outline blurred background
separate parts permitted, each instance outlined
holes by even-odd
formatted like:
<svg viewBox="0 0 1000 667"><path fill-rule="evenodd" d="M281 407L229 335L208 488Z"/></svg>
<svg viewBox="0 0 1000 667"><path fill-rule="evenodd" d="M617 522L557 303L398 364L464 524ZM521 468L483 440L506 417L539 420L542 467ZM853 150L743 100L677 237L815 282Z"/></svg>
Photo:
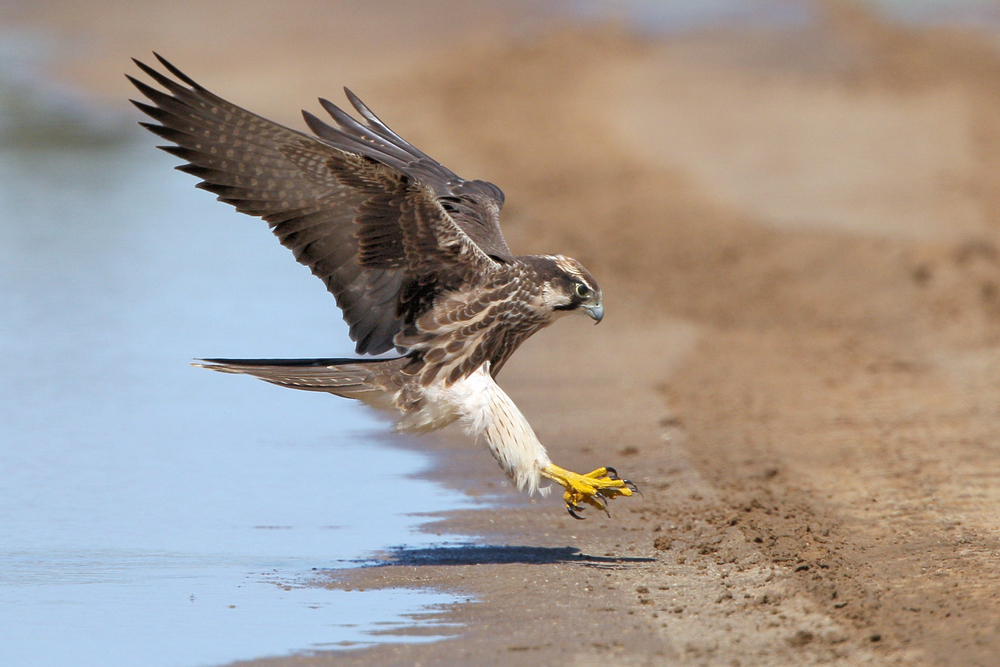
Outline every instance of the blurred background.
<svg viewBox="0 0 1000 667"><path fill-rule="evenodd" d="M681 320L699 331L684 373L653 382L699 447L692 457L707 478L746 488L746 460L775 462L804 489L821 490L847 526L876 488L884 515L867 514L861 535L878 543L891 525L929 535L960 522L971 553L962 568L987 561L995 544L1000 294L1000 55L1000 4L980 0L863 2L635 0L361 2L332 0L137 3L7 0L0 9L0 645L16 664L197 665L387 640L371 633L455 597L426 592L342 592L306 587L312 569L348 564L379 548L459 540L419 534L416 512L445 512L483 502L420 477L432 459L386 444L388 425L350 403L188 368L192 357L346 357L353 351L331 297L255 222L214 201L139 129L124 71L141 77L129 58L151 61L155 50L211 90L251 110L301 129L300 109L318 110L317 95L339 102L346 84L404 137L465 177L492 180L506 192L505 233L515 252L557 251L578 257L599 277L618 322L602 329L619 358L641 363L663 351L657 344L623 345L623 331ZM883 558L908 564L899 579L944 556L905 544ZM514 358L508 372L516 399L532 370ZM997 575L979 573L974 590L991 590ZM514 502L498 479L488 498ZM985 601L965 613L989 616L995 608Z"/></svg>

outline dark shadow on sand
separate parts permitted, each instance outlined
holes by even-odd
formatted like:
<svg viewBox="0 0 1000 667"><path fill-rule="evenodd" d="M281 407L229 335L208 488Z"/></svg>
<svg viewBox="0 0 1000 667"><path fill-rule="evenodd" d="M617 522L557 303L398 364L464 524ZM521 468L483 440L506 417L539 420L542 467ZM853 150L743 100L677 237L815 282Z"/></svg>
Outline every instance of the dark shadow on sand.
<svg viewBox="0 0 1000 667"><path fill-rule="evenodd" d="M656 561L652 558L608 556L596 556L582 553L576 547L542 547L499 545L460 545L412 549L405 547L398 547L390 550L383 556L365 561L366 566L430 566L494 564L531 564L538 565L564 563L577 563L594 567L610 567Z"/></svg>

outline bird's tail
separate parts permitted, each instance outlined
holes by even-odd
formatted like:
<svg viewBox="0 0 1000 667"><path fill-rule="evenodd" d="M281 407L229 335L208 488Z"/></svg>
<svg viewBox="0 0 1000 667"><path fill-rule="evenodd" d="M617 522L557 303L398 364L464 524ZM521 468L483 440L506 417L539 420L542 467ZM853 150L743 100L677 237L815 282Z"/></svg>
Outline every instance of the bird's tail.
<svg viewBox="0 0 1000 667"><path fill-rule="evenodd" d="M191 364L195 366L226 373L247 374L280 386L303 390L326 392L371 403L378 403L380 398L396 392L400 387L398 379L402 368L409 359L403 357L387 359L201 359Z"/></svg>

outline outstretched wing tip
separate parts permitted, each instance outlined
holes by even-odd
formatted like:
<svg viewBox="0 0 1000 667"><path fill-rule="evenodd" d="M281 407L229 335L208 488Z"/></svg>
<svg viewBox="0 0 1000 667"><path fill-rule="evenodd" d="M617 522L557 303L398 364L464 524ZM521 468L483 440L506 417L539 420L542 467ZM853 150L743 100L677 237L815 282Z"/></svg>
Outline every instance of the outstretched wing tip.
<svg viewBox="0 0 1000 667"><path fill-rule="evenodd" d="M196 90L204 91L204 88L161 55L154 50L153 54L156 58L169 72L182 81Z"/></svg>
<svg viewBox="0 0 1000 667"><path fill-rule="evenodd" d="M364 116L365 116L367 120L371 121L368 115L369 114L373 115L370 110L354 92L346 86L343 89L346 96L356 110Z"/></svg>
<svg viewBox="0 0 1000 667"><path fill-rule="evenodd" d="M337 299L350 326L374 316L376 321L360 337L352 334L359 354L375 354L395 349L394 338L403 326L397 315L406 271L406 256L392 257L379 265L363 265L358 261L357 224L361 206L382 220L371 226L373 234L405 236L398 219L403 212L387 205L405 176L421 184L420 200L431 205L429 215L465 236L482 256L510 254L499 229L497 211L503 197L497 188L475 181L465 181L390 130L349 87L343 87L347 99L361 117L361 121L323 97L319 105L331 115L335 124L328 124L305 109L302 116L315 137L274 123L224 100L202 87L157 52L152 52L161 68L155 68L134 57L132 61L153 85L126 73L126 77L148 101L129 100L152 121L139 124L171 144L158 147L185 161L175 168L202 179L197 185L243 213L264 218L281 241L324 282ZM461 215L449 214L426 199L459 198L464 202ZM399 184L384 183L386 193L377 189L386 172L366 173L377 162L398 173ZM218 370L229 360L196 359L191 366ZM281 194L266 183L295 183L290 195ZM388 277L392 298L377 284ZM372 207L370 197L390 197ZM438 238L443 228L425 231ZM245 165L254 165L256 175L245 171ZM394 247L402 251L404 238Z"/></svg>
<svg viewBox="0 0 1000 667"><path fill-rule="evenodd" d="M311 112L303 109L301 113L306 124L313 133L322 138L322 130L330 127L324 123L324 122Z"/></svg>

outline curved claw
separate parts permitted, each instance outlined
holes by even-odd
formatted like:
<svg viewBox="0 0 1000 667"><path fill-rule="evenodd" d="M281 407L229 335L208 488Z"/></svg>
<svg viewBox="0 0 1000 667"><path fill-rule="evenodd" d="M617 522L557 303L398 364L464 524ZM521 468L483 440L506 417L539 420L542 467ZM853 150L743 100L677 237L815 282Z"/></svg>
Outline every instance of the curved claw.
<svg viewBox="0 0 1000 667"><path fill-rule="evenodd" d="M615 468L605 466L584 474L577 474L551 464L541 471L542 475L557 482L565 488L564 498L568 513L576 519L583 519L582 512L588 505L604 512L610 519L609 502L621 496L630 496L639 490L632 481L620 478Z"/></svg>
<svg viewBox="0 0 1000 667"><path fill-rule="evenodd" d="M585 502L605 512L605 513L610 518L610 514L608 510L608 500L610 499L599 490L595 495L585 498Z"/></svg>
<svg viewBox="0 0 1000 667"><path fill-rule="evenodd" d="M610 513L608 507L608 501L609 499L601 494L599 493L593 497L593 499L600 509L603 510L607 517L610 518ZM598 495L603 500L597 501Z"/></svg>
<svg viewBox="0 0 1000 667"><path fill-rule="evenodd" d="M579 499L570 500L566 500L567 506L567 510L574 518L583 519L586 517L579 516L576 512L583 512L586 508L586 504L605 512L609 518L608 502L609 498L599 491L591 496L585 496Z"/></svg>

